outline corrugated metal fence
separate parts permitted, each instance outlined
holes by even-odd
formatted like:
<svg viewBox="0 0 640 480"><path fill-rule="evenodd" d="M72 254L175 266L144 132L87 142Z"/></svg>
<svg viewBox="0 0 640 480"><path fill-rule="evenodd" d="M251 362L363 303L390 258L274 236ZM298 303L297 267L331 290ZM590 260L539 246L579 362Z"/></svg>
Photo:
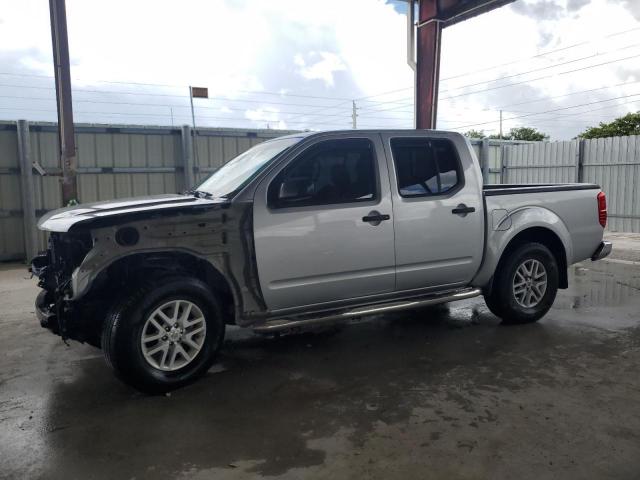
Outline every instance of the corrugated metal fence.
<svg viewBox="0 0 640 480"><path fill-rule="evenodd" d="M183 142L192 135L190 127L175 128L81 125L76 125L78 192L82 203L135 196L183 191L188 182L187 175L197 182L229 160L257 143L292 132L269 130L215 129L199 128L195 144L198 151L194 153L191 142ZM57 128L55 124L17 122L24 124L26 152L20 152L19 129L15 122L0 122L0 261L25 258L25 244L33 230L25 229L22 193L23 171L20 167L21 158L34 166L33 170L26 172L33 182L34 198L26 203L32 203L38 217L47 211L61 207L60 173ZM38 231L34 249L42 249L45 245L45 236Z"/></svg>
<svg viewBox="0 0 640 480"><path fill-rule="evenodd" d="M263 140L291 132L269 130L199 129L196 139L197 152L192 151L190 127L176 128L76 125L79 199L87 202L134 196L182 191L188 183L197 182L235 156ZM609 229L616 231L640 232L640 136L591 140L575 140L563 142L513 142L484 139L470 141L480 161L486 183L544 183L584 181L600 184L609 196ZM24 127L21 131L14 122L0 122L0 261L26 258L25 252L44 248L45 236L24 222L23 200L28 202L38 217L47 211L61 206L57 129L55 124L17 122ZM33 199L23 198L25 177L30 177L34 191ZM29 237L35 237L33 248L29 244ZM34 168L20 168L21 162Z"/></svg>
<svg viewBox="0 0 640 480"><path fill-rule="evenodd" d="M495 172L499 170L500 174L493 173L485 176L487 183L544 183L583 182L599 184L607 195L609 217L608 229L612 231L633 232L640 233L640 136L628 136L586 140L575 140L559 142L535 142L517 145L504 145L492 153L498 153L498 160L490 165L490 171Z"/></svg>

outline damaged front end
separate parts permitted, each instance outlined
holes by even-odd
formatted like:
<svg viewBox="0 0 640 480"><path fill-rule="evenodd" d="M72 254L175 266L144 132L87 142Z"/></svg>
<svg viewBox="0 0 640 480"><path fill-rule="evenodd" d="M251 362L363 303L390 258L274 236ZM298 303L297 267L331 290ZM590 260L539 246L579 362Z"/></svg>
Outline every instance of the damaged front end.
<svg viewBox="0 0 640 480"><path fill-rule="evenodd" d="M42 327L46 328L59 335L65 340L69 338L84 341L88 340L79 325L80 313L72 300L72 276L74 271L81 263L92 247L92 240L89 233L51 232L49 237L48 248L33 259L30 268L31 273L39 279L38 285L42 290L35 301L36 315Z"/></svg>

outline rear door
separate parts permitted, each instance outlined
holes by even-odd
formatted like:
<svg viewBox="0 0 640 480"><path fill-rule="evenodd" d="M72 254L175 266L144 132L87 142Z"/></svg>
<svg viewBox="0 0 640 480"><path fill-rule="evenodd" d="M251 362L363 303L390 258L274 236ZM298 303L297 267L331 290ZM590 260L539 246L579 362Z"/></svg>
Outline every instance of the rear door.
<svg viewBox="0 0 640 480"><path fill-rule="evenodd" d="M394 205L394 216L396 267L396 289L407 290L428 288L443 289L468 283L479 268L482 259L484 234L484 224L481 183L477 177L477 166L473 165L473 159L467 152L467 157L461 158L458 152L467 149L464 139L435 132L428 137L422 132L409 132L399 135L383 134L383 143L387 152Z"/></svg>
<svg viewBox="0 0 640 480"><path fill-rule="evenodd" d="M272 310L320 304L394 291L395 275L394 241L390 187L385 156L379 136L354 133L347 136L323 137L316 140L310 139L287 159L258 186L254 199L254 227L255 245L260 284L267 306Z"/></svg>

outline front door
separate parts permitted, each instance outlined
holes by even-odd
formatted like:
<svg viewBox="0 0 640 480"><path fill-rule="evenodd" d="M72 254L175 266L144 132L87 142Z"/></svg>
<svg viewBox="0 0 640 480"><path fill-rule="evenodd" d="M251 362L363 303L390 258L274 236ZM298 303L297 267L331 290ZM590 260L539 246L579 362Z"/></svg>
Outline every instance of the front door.
<svg viewBox="0 0 640 480"><path fill-rule="evenodd" d="M354 133L345 136L313 141L301 146L283 166L264 179L257 189L254 200L254 234L258 270L261 287L268 309L275 310L320 304L394 291L395 282L394 238L391 200L387 166L379 136Z"/></svg>

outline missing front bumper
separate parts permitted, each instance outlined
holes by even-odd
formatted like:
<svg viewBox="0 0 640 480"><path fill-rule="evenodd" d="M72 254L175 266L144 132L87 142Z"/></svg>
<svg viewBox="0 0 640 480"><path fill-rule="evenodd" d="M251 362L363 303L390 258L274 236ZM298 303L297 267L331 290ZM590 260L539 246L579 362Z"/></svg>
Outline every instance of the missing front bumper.
<svg viewBox="0 0 640 480"><path fill-rule="evenodd" d="M51 306L47 300L47 291L43 290L37 296L35 304L35 314L42 327L52 331L54 333L58 335L60 331L58 318L55 313L51 310Z"/></svg>

